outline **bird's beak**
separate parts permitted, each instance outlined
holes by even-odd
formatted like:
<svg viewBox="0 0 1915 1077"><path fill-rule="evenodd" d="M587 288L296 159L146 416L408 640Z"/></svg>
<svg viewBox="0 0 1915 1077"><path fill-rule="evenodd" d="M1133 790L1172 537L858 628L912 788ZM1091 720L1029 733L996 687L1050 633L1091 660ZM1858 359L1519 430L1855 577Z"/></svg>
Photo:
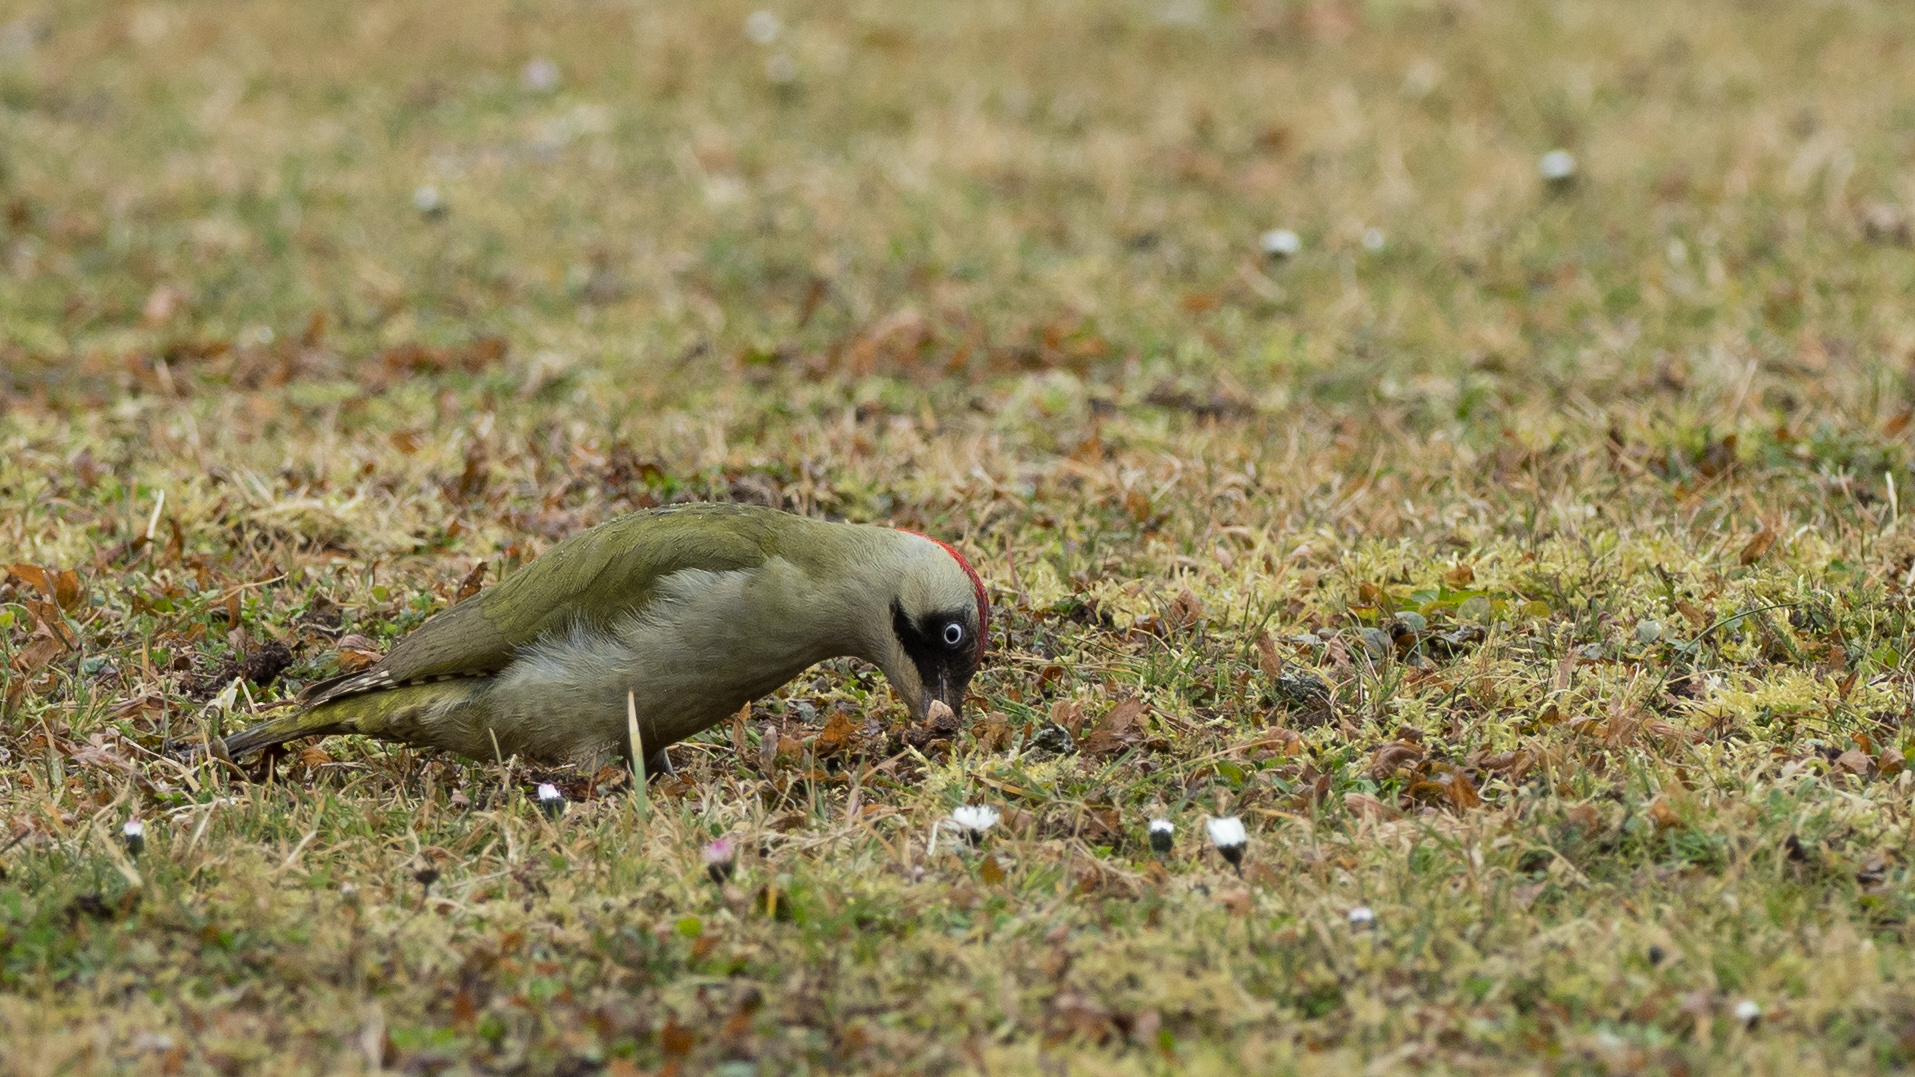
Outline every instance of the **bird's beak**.
<svg viewBox="0 0 1915 1077"><path fill-rule="evenodd" d="M935 688L927 691L928 700L926 708L926 719L934 723L942 717L955 719L961 712L963 691L962 687L954 687L948 680L940 679Z"/></svg>

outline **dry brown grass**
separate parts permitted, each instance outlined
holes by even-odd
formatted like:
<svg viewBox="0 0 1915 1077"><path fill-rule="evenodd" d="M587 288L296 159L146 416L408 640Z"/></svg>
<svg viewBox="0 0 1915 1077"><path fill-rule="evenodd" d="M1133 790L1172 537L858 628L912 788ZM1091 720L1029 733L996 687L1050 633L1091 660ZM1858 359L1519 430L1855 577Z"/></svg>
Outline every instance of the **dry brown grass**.
<svg viewBox="0 0 1915 1077"><path fill-rule="evenodd" d="M0 950L0 1072L908 1072L1891 1071L1915 1058L1908 909L1909 463L1915 23L1892 5L1331 3L783 7L771 42L746 37L747 6L616 4L262 3L15 7L0 22L0 568ZM964 542L1005 614L965 733L886 764L903 715L873 672L835 663L756 706L747 725L686 745L641 825L618 778L558 775L579 800L555 823L525 803L531 773L336 739L285 760L270 782L168 760L156 746L237 724L441 608L478 562L495 579L572 531L637 507L699 496L917 526ZM1241 879L1201 846L1205 816L1237 811L1253 835ZM1006 820L972 853L933 825L967 799L1003 807ZM699 846L728 833L748 850L728 887L705 879ZM1536 162L1557 146L1578 158L1576 183L1551 189ZM1059 757L1031 747L1052 720L1074 728L1081 751ZM1161 865L1142 842L1154 814L1181 828ZM1259 233L1296 229L1297 257L1265 258ZM113 836L134 815L150 834L136 863Z"/></svg>

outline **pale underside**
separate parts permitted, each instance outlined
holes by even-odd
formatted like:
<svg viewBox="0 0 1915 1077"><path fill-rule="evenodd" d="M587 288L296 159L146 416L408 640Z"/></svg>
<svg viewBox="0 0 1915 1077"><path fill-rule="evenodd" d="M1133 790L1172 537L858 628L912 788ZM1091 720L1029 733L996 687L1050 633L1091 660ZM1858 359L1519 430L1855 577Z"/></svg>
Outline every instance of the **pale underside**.
<svg viewBox="0 0 1915 1077"><path fill-rule="evenodd" d="M800 569L777 557L756 571L680 570L661 581L658 597L639 612L600 629L579 625L549 633L521 650L499 674L457 682L465 691L430 693L421 706L392 712L380 735L396 740L445 748L476 759L513 756L594 766L628 755L627 694L636 704L646 754L713 726L751 700L775 690L811 664L856 650L855 642L820 636L817 607L805 608L805 596L816 597ZM350 697L326 705L350 717L355 699Z"/></svg>

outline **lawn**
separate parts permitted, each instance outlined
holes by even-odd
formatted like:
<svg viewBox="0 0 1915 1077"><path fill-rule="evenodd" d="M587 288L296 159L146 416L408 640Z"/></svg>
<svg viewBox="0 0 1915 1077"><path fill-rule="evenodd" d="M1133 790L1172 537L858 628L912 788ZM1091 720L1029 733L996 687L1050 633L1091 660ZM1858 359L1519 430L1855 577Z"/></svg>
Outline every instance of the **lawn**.
<svg viewBox="0 0 1915 1077"><path fill-rule="evenodd" d="M1883 3L1411 0L668 4L638 0L23 2L0 13L0 1073L1024 1074L1893 1072L1915 1066L1914 646L1915 488L1915 8ZM239 767L171 748L244 727L580 529L644 507L713 498L918 529L956 542L980 569L994 607L989 656L955 737L916 727L874 668L832 661L671 754L678 773L638 798L625 772L571 773L335 737ZM1208 846L1206 820L1232 815L1249 831L1239 871ZM1002 814L974 844L946 821L967 802ZM740 851L729 879L706 871L705 846L723 836ZM563 814L539 810L539 782L565 791Z"/></svg>

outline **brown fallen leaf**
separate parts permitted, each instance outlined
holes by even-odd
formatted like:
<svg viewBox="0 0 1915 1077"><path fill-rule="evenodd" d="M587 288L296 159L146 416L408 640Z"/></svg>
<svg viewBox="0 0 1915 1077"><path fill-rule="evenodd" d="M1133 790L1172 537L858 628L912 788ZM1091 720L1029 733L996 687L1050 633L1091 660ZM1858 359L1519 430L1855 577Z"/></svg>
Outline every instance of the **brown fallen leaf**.
<svg viewBox="0 0 1915 1077"><path fill-rule="evenodd" d="M1368 770L1372 776L1380 779L1389 777L1404 767L1420 761L1424 753L1420 747L1406 741L1395 741L1379 747L1373 755Z"/></svg>
<svg viewBox="0 0 1915 1077"><path fill-rule="evenodd" d="M1473 809L1482 805L1482 798L1475 785L1465 773L1454 772L1447 776L1446 787L1447 797L1451 805L1458 811Z"/></svg>
<svg viewBox="0 0 1915 1077"><path fill-rule="evenodd" d="M1665 801L1658 799L1651 804L1648 810L1649 816L1659 831L1681 827L1683 823L1679 816Z"/></svg>
<svg viewBox="0 0 1915 1077"><path fill-rule="evenodd" d="M1164 619L1170 626L1180 629L1189 629L1196 625L1203 619L1205 612L1204 605L1190 589L1186 588L1171 602Z"/></svg>
<svg viewBox="0 0 1915 1077"><path fill-rule="evenodd" d="M1709 622L1708 615L1700 608L1686 600L1676 600L1675 609L1698 630L1706 628Z"/></svg>
<svg viewBox="0 0 1915 1077"><path fill-rule="evenodd" d="M1266 677L1276 680L1284 675L1284 664L1268 631L1260 632L1257 643L1259 666Z"/></svg>
<svg viewBox="0 0 1915 1077"><path fill-rule="evenodd" d="M1345 795L1344 800L1345 808L1352 814L1362 818L1380 819L1385 818L1390 814L1390 810L1381 800L1370 794L1358 792L1352 792Z"/></svg>
<svg viewBox="0 0 1915 1077"><path fill-rule="evenodd" d="M1871 771L1874 761L1869 755L1857 749L1851 749L1842 753L1835 761L1835 768L1844 770L1856 775L1866 777Z"/></svg>
<svg viewBox="0 0 1915 1077"><path fill-rule="evenodd" d="M344 673L353 673L369 668L378 662L381 657L374 642L363 635L353 633L342 637L338 642L338 659L339 669Z"/></svg>
<svg viewBox="0 0 1915 1077"><path fill-rule="evenodd" d="M487 569L487 562L483 560L478 560L462 581L454 595L453 604L457 604L475 595L480 591Z"/></svg>
<svg viewBox="0 0 1915 1077"><path fill-rule="evenodd" d="M815 754L820 758L841 752L851 744L856 732L855 728L848 718L841 712L834 712L817 739L815 746Z"/></svg>
<svg viewBox="0 0 1915 1077"><path fill-rule="evenodd" d="M1776 541L1777 533L1772 529L1765 526L1743 547L1738 556L1740 564L1744 566L1752 565L1766 554Z"/></svg>
<svg viewBox="0 0 1915 1077"><path fill-rule="evenodd" d="M1140 700L1129 698L1119 702L1109 710L1084 739L1080 751L1091 756L1115 754L1144 740L1143 721L1145 707Z"/></svg>

